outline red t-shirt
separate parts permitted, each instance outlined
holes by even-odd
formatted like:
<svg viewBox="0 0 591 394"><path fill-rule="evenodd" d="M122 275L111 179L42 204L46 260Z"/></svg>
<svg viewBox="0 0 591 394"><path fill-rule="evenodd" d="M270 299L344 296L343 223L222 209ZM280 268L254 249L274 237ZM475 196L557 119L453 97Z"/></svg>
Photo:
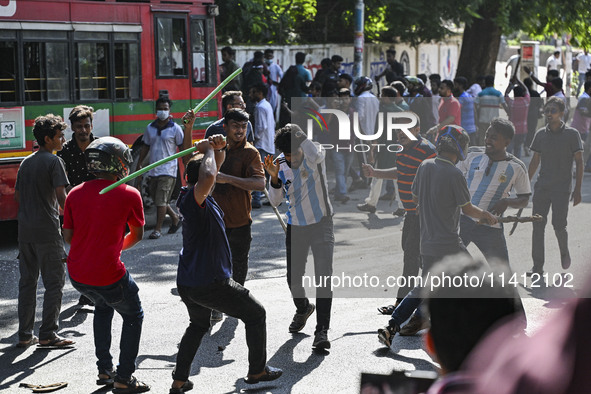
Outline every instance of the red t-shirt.
<svg viewBox="0 0 591 394"><path fill-rule="evenodd" d="M451 124L461 126L461 106L459 101L455 97L451 96L449 97L442 97L440 101L438 109L440 122L444 121L447 117L451 116L455 117Z"/></svg>
<svg viewBox="0 0 591 394"><path fill-rule="evenodd" d="M99 195L100 190L115 182L101 179L84 182L72 189L68 195L65 203L63 228L74 230L67 262L69 274L76 282L93 286L105 286L115 283L125 274L126 270L120 258L127 223L134 227L140 227L144 225L143 205L140 193L134 188L124 184L103 195Z"/></svg>

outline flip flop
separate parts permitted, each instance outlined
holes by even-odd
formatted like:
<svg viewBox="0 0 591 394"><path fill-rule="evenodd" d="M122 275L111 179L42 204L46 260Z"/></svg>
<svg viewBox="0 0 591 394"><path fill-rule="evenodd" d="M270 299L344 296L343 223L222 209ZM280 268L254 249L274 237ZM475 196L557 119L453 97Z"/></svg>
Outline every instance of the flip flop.
<svg viewBox="0 0 591 394"><path fill-rule="evenodd" d="M70 340L58 337L54 337L50 342L44 344L40 343L37 346L37 348L50 349L66 349L73 348L75 343L75 342Z"/></svg>
<svg viewBox="0 0 591 394"><path fill-rule="evenodd" d="M176 225L174 224L171 225L168 231L168 234L173 234L177 232L181 226L181 222L179 218L179 222Z"/></svg>
<svg viewBox="0 0 591 394"><path fill-rule="evenodd" d="M96 382L97 385L107 385L105 386L113 385L116 374L115 370L111 369L112 370L103 370L99 372L97 381ZM100 375L104 375L109 377L107 378L101 378Z"/></svg>
<svg viewBox="0 0 591 394"><path fill-rule="evenodd" d="M160 232L158 231L154 231L150 234L149 239L158 239L162 236Z"/></svg>
<svg viewBox="0 0 591 394"><path fill-rule="evenodd" d="M169 393L170 394L180 394L184 393L193 389L194 385L190 380L188 380L179 388L170 388Z"/></svg>
<svg viewBox="0 0 591 394"><path fill-rule="evenodd" d="M33 393L43 393L52 392L58 390L62 388L67 387L68 383L66 382L57 382L59 383L55 383L47 385L38 385L23 383L20 384L19 387L31 388Z"/></svg>
<svg viewBox="0 0 591 394"><path fill-rule="evenodd" d="M377 309L381 314L386 315L392 315L395 309L395 306L393 305L388 305L386 306L378 307Z"/></svg>
<svg viewBox="0 0 591 394"><path fill-rule="evenodd" d="M38 339L36 336L32 336L28 341L19 341L16 345L17 348L27 348L33 345L38 344Z"/></svg>

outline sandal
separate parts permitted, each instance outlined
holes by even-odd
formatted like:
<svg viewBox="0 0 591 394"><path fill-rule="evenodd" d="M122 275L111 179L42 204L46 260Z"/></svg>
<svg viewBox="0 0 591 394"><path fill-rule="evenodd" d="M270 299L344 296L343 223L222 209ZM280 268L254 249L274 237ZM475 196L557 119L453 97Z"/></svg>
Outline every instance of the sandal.
<svg viewBox="0 0 591 394"><path fill-rule="evenodd" d="M386 315L392 315L395 309L395 306L393 305L388 305L386 306L378 307L377 309L381 314Z"/></svg>
<svg viewBox="0 0 591 394"><path fill-rule="evenodd" d="M65 349L72 348L75 343L74 341L73 341L56 336L53 339L46 343L41 343L40 341L37 346L38 348L53 349Z"/></svg>
<svg viewBox="0 0 591 394"><path fill-rule="evenodd" d="M105 386L111 385L114 383L114 379L116 375L116 373L114 369L109 369L111 370L103 370L99 371L98 378L96 382L97 385L107 385ZM102 378L101 375L106 376L108 377L106 378Z"/></svg>
<svg viewBox="0 0 591 394"><path fill-rule="evenodd" d="M35 344L38 344L38 339L36 336L32 336L29 340L23 341L19 341L16 345L17 348L27 348Z"/></svg>
<svg viewBox="0 0 591 394"><path fill-rule="evenodd" d="M154 231L150 234L149 239L158 239L163 235L158 231Z"/></svg>
<svg viewBox="0 0 591 394"><path fill-rule="evenodd" d="M133 376L126 380L123 379L118 376L115 376L114 383L122 384L128 387L123 388L118 388L116 387L111 391L115 394L124 394L139 393L146 392L150 390L150 386L144 383L139 381Z"/></svg>
<svg viewBox="0 0 591 394"><path fill-rule="evenodd" d="M283 372L281 369L268 366L266 366L264 370L262 375L256 378L250 375L244 378L244 382L248 384L256 384L260 382L267 381L271 381L277 379L281 376Z"/></svg>
<svg viewBox="0 0 591 394"><path fill-rule="evenodd" d="M34 393L44 393L56 391L60 389L68 386L68 382L57 382L59 383L55 383L46 385L37 385L25 383L20 383L19 387L29 388L32 389L33 394Z"/></svg>
<svg viewBox="0 0 591 394"><path fill-rule="evenodd" d="M170 388L169 393L170 394L181 394L190 390L193 389L194 385L190 380L188 380L179 388Z"/></svg>

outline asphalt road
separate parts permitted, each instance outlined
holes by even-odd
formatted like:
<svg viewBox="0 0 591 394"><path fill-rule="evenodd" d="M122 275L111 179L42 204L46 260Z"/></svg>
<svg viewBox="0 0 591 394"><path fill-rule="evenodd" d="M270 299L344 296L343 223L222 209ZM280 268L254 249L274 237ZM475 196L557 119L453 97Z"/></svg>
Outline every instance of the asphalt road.
<svg viewBox="0 0 591 394"><path fill-rule="evenodd" d="M242 323L230 317L214 325L209 336L205 337L193 365L191 373L196 392L217 393L243 392L262 393L350 393L359 392L360 372L388 374L393 370L435 370L436 365L423 348L421 337L397 337L389 350L378 344L376 330L387 323L388 318L377 313L376 307L391 303L396 290L385 287L336 291L329 334L332 344L330 351L318 353L311 350L315 320L314 314L302 333L291 335L287 329L294 312L285 277L284 233L270 207L254 210L253 237L250 270L246 285L267 309L268 354L269 364L284 369L284 376L274 382L248 386L241 380L247 374L247 351ZM0 392L25 393L18 383L46 384L64 381L70 385L62 393L94 393L107 392L95 385L96 373L92 329L92 308L77 307L78 294L68 282L65 286L59 334L77 340L75 348L63 350L16 349L18 276L16 229L15 223L1 223L0 249ZM148 212L148 223L144 240L132 249L123 253L123 260L138 284L145 315L136 376L151 385L153 393L167 393L179 341L188 323L186 310L175 291L176 268L182 235L165 235L157 240L148 240L154 213ZM352 200L345 204L335 203L335 272L384 276L401 274L402 252L400 247L401 219L391 215L396 207L381 201L376 214L361 213L355 207L367 194L367 189L352 192ZM529 282L519 286L529 320L528 332L534 332L551 313L567 301L554 298L558 295L574 295L589 274L588 261L591 254L588 231L591 220L591 176L586 175L583 187L583 203L569 211L569 229L574 289L551 287L532 288ZM515 234L507 238L512 268L520 275L531 267L531 224L519 224ZM553 231L549 225L546 238L547 270L550 274L562 272ZM116 315L113 323L114 343L112 350L116 360L121 321ZM39 321L43 292L39 290L37 317ZM469 251L478 258L479 252L471 246ZM531 214L531 204L522 214Z"/></svg>

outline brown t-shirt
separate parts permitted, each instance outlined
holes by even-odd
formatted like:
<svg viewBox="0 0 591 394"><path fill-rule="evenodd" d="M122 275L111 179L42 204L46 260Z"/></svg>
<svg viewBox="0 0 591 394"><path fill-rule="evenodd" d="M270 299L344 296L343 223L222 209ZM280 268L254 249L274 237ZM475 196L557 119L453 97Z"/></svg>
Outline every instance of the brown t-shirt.
<svg viewBox="0 0 591 394"><path fill-rule="evenodd" d="M238 228L252 223L251 214L251 192L228 184L216 184L212 194L215 200L224 212L224 221L227 228ZM220 170L224 174L245 178L254 177L264 178L264 171L258 151L254 146L247 142L244 145L235 147L227 150L225 160Z"/></svg>

